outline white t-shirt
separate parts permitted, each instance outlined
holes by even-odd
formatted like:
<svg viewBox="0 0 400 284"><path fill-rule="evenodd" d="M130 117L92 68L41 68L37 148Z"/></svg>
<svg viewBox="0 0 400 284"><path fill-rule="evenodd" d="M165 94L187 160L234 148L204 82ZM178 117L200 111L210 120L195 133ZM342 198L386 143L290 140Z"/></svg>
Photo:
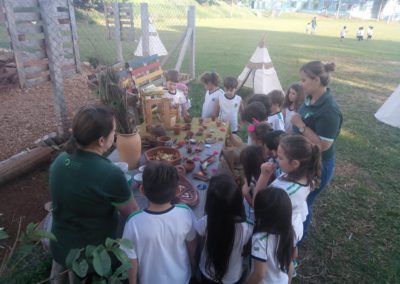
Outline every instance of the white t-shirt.
<svg viewBox="0 0 400 284"><path fill-rule="evenodd" d="M126 252L129 259L138 259L138 273L139 283L143 284L166 283L188 283L191 276L191 267L186 241L191 241L195 238L196 234L194 227L195 220L191 209L185 205L178 204L163 212L152 212L146 209L133 213L129 218L125 226L123 237L131 241L133 245L132 249L121 247L122 250Z"/></svg>
<svg viewBox="0 0 400 284"><path fill-rule="evenodd" d="M243 272L242 267L243 261L242 254L243 248L247 243L250 239L253 231L253 226L252 222L248 221L248 222L237 223L236 228L234 244L232 250L229 261L229 265L225 275L222 281L225 284L232 284L238 282ZM206 232L207 222L207 215L198 220L195 227L199 235L205 236ZM212 278L206 271L205 265L206 261L206 254L205 249L202 250L199 266L202 273L208 278L212 281Z"/></svg>
<svg viewBox="0 0 400 284"><path fill-rule="evenodd" d="M220 88L210 93L207 89L207 91L205 95L205 98L202 109L202 118L211 118L214 111L219 103L219 97L224 95L224 91Z"/></svg>
<svg viewBox="0 0 400 284"><path fill-rule="evenodd" d="M270 185L285 190L288 194L290 198L292 205L292 223L296 236L296 242L300 241L303 235L303 222L305 221L308 214L307 197L310 192L310 185L304 185L297 183L283 180L283 177L287 174L283 174L275 179Z"/></svg>
<svg viewBox="0 0 400 284"><path fill-rule="evenodd" d="M252 253L251 251L252 258L262 262L265 262L267 266L267 272L265 278L259 284L279 284L288 283L288 274L280 270L279 265L277 261L276 254L278 242L279 237L277 235L264 233L256 233L252 238Z"/></svg>
<svg viewBox="0 0 400 284"><path fill-rule="evenodd" d="M224 95L219 96L219 104L220 108L219 119L226 122L229 122L230 126L232 132L238 131L238 115L241 104L242 99L240 96L236 95L232 98L228 98Z"/></svg>
<svg viewBox="0 0 400 284"><path fill-rule="evenodd" d="M284 114L285 112L284 119L284 123L285 131L290 134L293 132L293 126L291 122L291 120L293 116L296 112L297 111L291 110L288 108L286 108Z"/></svg>
<svg viewBox="0 0 400 284"><path fill-rule="evenodd" d="M280 130L285 131L285 125L282 114L283 113L279 112L268 117L267 122L272 126L273 130Z"/></svg>
<svg viewBox="0 0 400 284"><path fill-rule="evenodd" d="M187 105L187 99L183 92L177 89L175 93L172 93L167 90L164 91L164 96L162 97L170 99L172 107L178 107L178 115L180 119L181 117L182 111L182 107L186 109Z"/></svg>

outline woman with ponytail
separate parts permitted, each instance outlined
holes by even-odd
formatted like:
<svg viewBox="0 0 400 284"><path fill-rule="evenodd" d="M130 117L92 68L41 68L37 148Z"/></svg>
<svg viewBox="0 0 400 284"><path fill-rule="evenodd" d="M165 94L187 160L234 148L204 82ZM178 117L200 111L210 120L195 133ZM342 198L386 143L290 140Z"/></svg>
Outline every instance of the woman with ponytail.
<svg viewBox="0 0 400 284"><path fill-rule="evenodd" d="M322 151L322 171L320 185L308 197L307 202L309 209L309 214L304 224L304 238L306 238L312 214L312 206L317 195L323 190L333 177L335 165L335 141L339 135L342 122L342 114L328 86L330 81L330 75L335 69L335 63L330 63L324 64L320 61L311 61L302 66L300 70L300 75L301 83L306 98L298 113L293 116L291 120L294 133L301 134L306 137L314 144L319 145Z"/></svg>
<svg viewBox="0 0 400 284"><path fill-rule="evenodd" d="M65 270L65 263L68 252L72 249L82 249L89 245L97 246L104 243L107 238L117 238L118 210L122 217L126 217L137 209L136 203L128 186L124 173L103 155L110 148L114 141L115 131L115 122L113 114L108 108L101 106L85 106L79 110L73 119L71 137L67 144L66 152L60 154L52 164L50 170L50 187L52 199L52 232L56 237L58 241L51 241L50 246L54 260L52 274L57 280L59 273Z"/></svg>
<svg viewBox="0 0 400 284"><path fill-rule="evenodd" d="M245 212L243 204L243 197L240 190L233 179L228 175L221 174L211 178L207 193L205 208L206 215L199 220L196 225L196 231L205 238L204 250L202 251L199 265L202 276L202 283L219 283L230 284L237 283L240 279L243 272L242 268L243 260L242 254L243 248L249 241L253 231L253 227L252 223L246 220Z"/></svg>
<svg viewBox="0 0 400 284"><path fill-rule="evenodd" d="M254 234L252 238L252 247L251 254L253 261L253 269L251 274L246 283L251 284L260 283L265 284L269 283L280 284L285 284L290 283L290 274L293 252L294 234L291 221L292 211L292 206L289 197L283 190L273 187L269 187L259 191L255 197L254 203L255 219L255 223Z"/></svg>

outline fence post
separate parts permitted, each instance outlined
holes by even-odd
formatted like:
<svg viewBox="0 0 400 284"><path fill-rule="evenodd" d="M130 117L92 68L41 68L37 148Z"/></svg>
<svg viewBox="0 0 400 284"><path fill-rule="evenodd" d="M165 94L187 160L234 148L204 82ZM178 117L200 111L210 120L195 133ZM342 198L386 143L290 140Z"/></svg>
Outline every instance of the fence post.
<svg viewBox="0 0 400 284"><path fill-rule="evenodd" d="M122 43L121 40L121 32L120 19L119 6L117 1L115 1L114 0L113 5L115 32L115 40L117 52L117 60L119 63L123 63Z"/></svg>
<svg viewBox="0 0 400 284"><path fill-rule="evenodd" d="M190 6L188 12L188 20L187 18L188 24L188 28L191 28L192 32L190 40L189 62L189 71L192 75L193 80L195 77L195 15L196 13L195 6Z"/></svg>
<svg viewBox="0 0 400 284"><path fill-rule="evenodd" d="M129 18L130 24L129 39L130 37L131 41L134 41L135 39L135 29L133 17L134 17L133 10L133 5L131 2L129 5Z"/></svg>
<svg viewBox="0 0 400 284"><path fill-rule="evenodd" d="M149 48L149 18L148 7L148 3L142 3L140 4L141 8L141 19L142 39L142 53L143 57L149 56L150 53Z"/></svg>
<svg viewBox="0 0 400 284"><path fill-rule="evenodd" d="M75 15L74 8L72 1L73 0L67 0L67 5L69 9L70 19L70 24L72 37L73 45L74 57L76 68L76 72L78 73L82 73L82 69L81 65L79 48L78 39L78 35L77 31Z"/></svg>
<svg viewBox="0 0 400 284"><path fill-rule="evenodd" d="M64 62L62 38L59 29L59 23L57 17L55 16L57 9L55 1L51 0L39 0L40 11L43 23L43 27L45 38L45 43L52 85L54 98L54 103L57 121L58 133L60 137L65 138L68 133L69 125L64 96L64 89L63 80L62 63Z"/></svg>

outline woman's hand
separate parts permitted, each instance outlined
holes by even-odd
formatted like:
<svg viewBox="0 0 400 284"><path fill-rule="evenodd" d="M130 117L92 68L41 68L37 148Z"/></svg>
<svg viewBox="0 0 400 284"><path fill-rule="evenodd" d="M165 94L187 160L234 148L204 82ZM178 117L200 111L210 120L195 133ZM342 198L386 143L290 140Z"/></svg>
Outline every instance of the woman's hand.
<svg viewBox="0 0 400 284"><path fill-rule="evenodd" d="M300 115L296 113L292 116L291 121L291 123L298 128L304 127L305 125L305 124L302 119Z"/></svg>

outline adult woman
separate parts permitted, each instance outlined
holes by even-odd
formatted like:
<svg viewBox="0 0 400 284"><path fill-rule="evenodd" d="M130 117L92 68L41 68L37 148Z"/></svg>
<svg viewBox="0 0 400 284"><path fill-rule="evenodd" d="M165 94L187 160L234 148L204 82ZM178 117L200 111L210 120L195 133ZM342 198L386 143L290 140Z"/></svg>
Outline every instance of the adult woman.
<svg viewBox="0 0 400 284"><path fill-rule="evenodd" d="M294 115L291 120L294 127L294 131L301 134L310 139L312 143L319 145L322 151L322 174L319 188L310 193L307 199L309 210L309 214L304 224L304 235L303 239L307 237L308 227L312 217L312 206L317 195L323 190L333 177L335 164L335 141L340 131L342 120L342 114L328 86L330 79L330 73L334 71L335 67L334 63L323 64L321 61L311 61L301 67L300 72L301 83L305 94L307 97L298 114Z"/></svg>
<svg viewBox="0 0 400 284"><path fill-rule="evenodd" d="M80 109L73 119L72 134L67 146L67 152L59 155L50 167L50 185L53 208L52 214L53 218L52 231L58 240L50 243L51 252L54 258L52 275L56 277L65 264L65 260L69 251L74 248L83 248L87 245L98 245L104 243L107 237L116 238L118 219L118 210L122 217L126 217L137 209L136 201L134 201L123 172L106 158L102 156L111 146L114 140L115 132L115 121L112 112L107 108L100 106L88 106Z"/></svg>

